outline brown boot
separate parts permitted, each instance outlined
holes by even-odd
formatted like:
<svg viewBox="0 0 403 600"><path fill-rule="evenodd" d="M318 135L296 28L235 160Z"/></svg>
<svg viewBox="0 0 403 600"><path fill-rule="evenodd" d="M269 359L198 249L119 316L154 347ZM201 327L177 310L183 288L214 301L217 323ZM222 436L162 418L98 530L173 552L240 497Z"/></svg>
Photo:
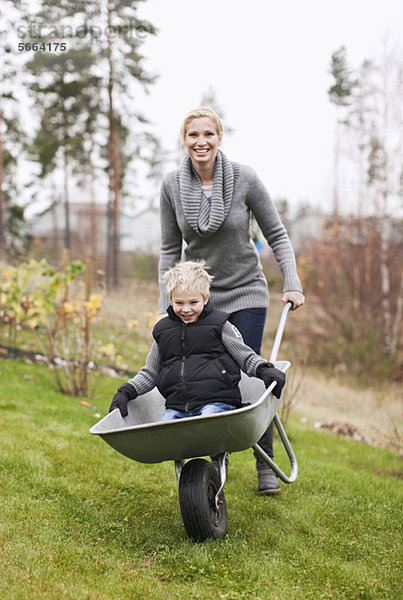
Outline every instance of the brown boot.
<svg viewBox="0 0 403 600"><path fill-rule="evenodd" d="M257 493L263 495L269 495L278 493L282 492L280 486L276 476L272 469L265 463L258 465L258 488Z"/></svg>
<svg viewBox="0 0 403 600"><path fill-rule="evenodd" d="M277 479L276 475L263 459L254 450L254 455L256 459L256 466L258 473L258 494L269 495L281 492L280 486ZM264 450L269 457L273 459L273 423L271 423L269 427L258 442L259 446Z"/></svg>

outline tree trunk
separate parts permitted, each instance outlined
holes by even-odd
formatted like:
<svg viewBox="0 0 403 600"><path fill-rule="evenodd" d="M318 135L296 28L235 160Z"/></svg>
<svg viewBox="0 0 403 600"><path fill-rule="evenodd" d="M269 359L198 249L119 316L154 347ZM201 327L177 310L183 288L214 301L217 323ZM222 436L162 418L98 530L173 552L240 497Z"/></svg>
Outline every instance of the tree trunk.
<svg viewBox="0 0 403 600"><path fill-rule="evenodd" d="M68 163L67 150L65 146L63 150L64 154L64 209L65 221L64 238L64 242L65 248L70 249L71 247L70 215L69 191L68 186Z"/></svg>
<svg viewBox="0 0 403 600"><path fill-rule="evenodd" d="M108 214L110 220L108 224L108 245L107 268L107 286L116 288L119 284L119 271L120 237L119 225L120 209L119 168L118 139L116 125L116 121L113 103L114 73L112 51L112 40L108 39L108 51L109 73L108 91L109 105L108 115L109 125L109 162L110 196ZM110 20L110 13L108 16L108 23Z"/></svg>
<svg viewBox="0 0 403 600"><path fill-rule="evenodd" d="M112 203L111 190L109 190L109 194L108 198L106 220L107 220L106 245L106 286L108 290L112 288L112 231Z"/></svg>
<svg viewBox="0 0 403 600"><path fill-rule="evenodd" d="M3 178L4 174L3 169L3 155L2 132L2 121L3 123L1 108L0 104L0 253L3 253L5 246L5 240L4 217L4 207L3 184Z"/></svg>
<svg viewBox="0 0 403 600"><path fill-rule="evenodd" d="M334 172L333 191L333 211L334 221L337 226L338 221L339 213L339 174L340 152L340 120L338 117L336 120L335 138L334 147L334 161L333 168Z"/></svg>
<svg viewBox="0 0 403 600"><path fill-rule="evenodd" d="M117 134L114 128L111 133L111 144L113 167L113 200L112 223L113 223L112 230L113 233L112 238L112 248L113 282L113 286L116 288L119 284L119 268L120 246L120 220L119 175L118 155L117 138Z"/></svg>
<svg viewBox="0 0 403 600"><path fill-rule="evenodd" d="M95 198L94 182L95 178L94 169L92 163L90 165L89 181L90 203L90 236L91 240L90 244L90 257L93 265L95 264L98 250L97 219L98 216L97 211L97 206Z"/></svg>
<svg viewBox="0 0 403 600"><path fill-rule="evenodd" d="M52 197L53 197L51 209L51 213L53 232L53 248L55 263L57 264L59 261L59 214L58 216L60 202L60 198L56 192L55 188L56 187L52 186L52 193L53 191Z"/></svg>
<svg viewBox="0 0 403 600"><path fill-rule="evenodd" d="M403 273L401 276L398 296L397 300L396 311L394 320L392 328L391 345L391 352L392 356L396 355L398 346L400 327L403 310Z"/></svg>
<svg viewBox="0 0 403 600"><path fill-rule="evenodd" d="M389 356L391 354L392 336L392 323L390 293L390 274L388 261L389 231L388 203L389 189L389 165L388 142L388 123L389 103L388 80L388 61L386 49L385 48L383 74L383 112L382 116L383 122L383 142L382 144L384 156L383 161L383 181L381 180L382 187L381 191L382 207L380 267L382 297L384 346L385 354Z"/></svg>

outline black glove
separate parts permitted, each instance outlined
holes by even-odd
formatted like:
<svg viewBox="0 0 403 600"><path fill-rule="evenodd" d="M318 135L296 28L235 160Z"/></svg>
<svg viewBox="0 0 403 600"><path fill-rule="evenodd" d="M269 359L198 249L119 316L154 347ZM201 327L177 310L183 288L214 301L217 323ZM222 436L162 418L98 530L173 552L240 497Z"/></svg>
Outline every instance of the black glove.
<svg viewBox="0 0 403 600"><path fill-rule="evenodd" d="M109 412L113 411L115 408L119 408L122 417L127 417L128 413L127 407L128 401L135 399L138 395L137 391L135 390L134 386L129 383L125 383L119 387L112 400Z"/></svg>
<svg viewBox="0 0 403 600"><path fill-rule="evenodd" d="M261 378L265 385L267 389L274 380L277 384L273 390L273 394L278 398L280 398L281 392L285 384L286 377L284 372L278 369L271 363L265 363L258 366L256 373L257 377Z"/></svg>

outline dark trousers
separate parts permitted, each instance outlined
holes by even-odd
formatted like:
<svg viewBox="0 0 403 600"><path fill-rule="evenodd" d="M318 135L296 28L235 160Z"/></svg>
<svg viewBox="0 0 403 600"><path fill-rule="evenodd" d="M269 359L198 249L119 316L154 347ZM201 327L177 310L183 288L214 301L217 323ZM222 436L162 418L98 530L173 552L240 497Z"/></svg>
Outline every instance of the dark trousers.
<svg viewBox="0 0 403 600"><path fill-rule="evenodd" d="M237 328L241 332L245 344L252 348L259 356L261 352L261 346L267 310L264 308L251 308L238 311L231 314L229 319ZM273 424L271 423L266 431L260 439L258 443L269 457L273 458ZM254 452L255 458L258 459L258 455Z"/></svg>

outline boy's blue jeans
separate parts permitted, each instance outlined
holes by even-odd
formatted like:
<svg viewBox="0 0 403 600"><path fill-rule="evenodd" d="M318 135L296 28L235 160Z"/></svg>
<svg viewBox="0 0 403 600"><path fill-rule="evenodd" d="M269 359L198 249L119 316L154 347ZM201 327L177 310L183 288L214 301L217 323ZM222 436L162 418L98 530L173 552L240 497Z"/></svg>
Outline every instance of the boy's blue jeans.
<svg viewBox="0 0 403 600"><path fill-rule="evenodd" d="M201 406L193 410L189 411L182 411L168 408L163 415L159 421L166 421L183 418L190 417L199 416L204 415L202 416L233 410L236 408L235 406L227 403L221 402L212 402Z"/></svg>

